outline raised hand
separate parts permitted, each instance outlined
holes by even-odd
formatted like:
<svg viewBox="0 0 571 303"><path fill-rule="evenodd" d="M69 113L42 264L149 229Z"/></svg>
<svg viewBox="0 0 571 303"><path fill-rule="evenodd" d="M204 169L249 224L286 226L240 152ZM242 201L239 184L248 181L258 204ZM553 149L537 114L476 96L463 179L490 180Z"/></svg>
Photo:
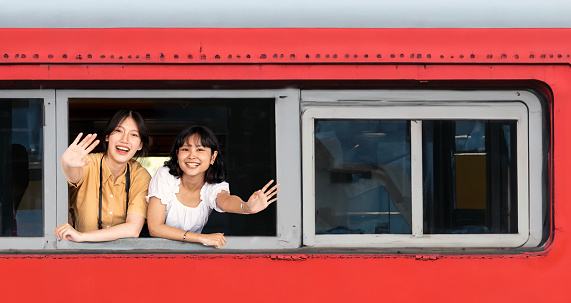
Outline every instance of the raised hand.
<svg viewBox="0 0 571 303"><path fill-rule="evenodd" d="M246 203L243 203L242 208L245 213L249 214L253 214L263 210L268 207L270 203L277 201L277 197L274 196L280 191L279 186L279 184L274 185L273 187L269 188L274 181L272 180L266 184L261 190L254 192Z"/></svg>
<svg viewBox="0 0 571 303"><path fill-rule="evenodd" d="M98 134L87 134L80 143L79 141L83 133L79 133L75 139L62 155L62 165L72 168L77 167L81 167L85 166L89 164L89 160L85 158L99 143L101 141L95 139Z"/></svg>

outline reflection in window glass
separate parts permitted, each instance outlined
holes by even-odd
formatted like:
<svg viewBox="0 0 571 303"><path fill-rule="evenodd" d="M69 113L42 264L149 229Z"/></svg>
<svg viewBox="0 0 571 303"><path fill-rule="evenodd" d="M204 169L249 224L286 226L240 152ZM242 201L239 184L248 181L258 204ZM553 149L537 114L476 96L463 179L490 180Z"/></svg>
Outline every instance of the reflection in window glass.
<svg viewBox="0 0 571 303"><path fill-rule="evenodd" d="M107 121L115 111L124 108L132 108L140 112L145 119L148 127L150 143L149 157L138 159L153 175L157 168L163 165L177 134L186 127L196 124L205 125L212 129L220 142L231 193L239 196L247 202L251 194L262 187L271 179L276 179L275 136L275 99L152 99L74 98L69 100L69 120L70 142L80 133L101 133ZM276 236L277 220L275 202L265 210L253 216L246 216L235 214L212 212L203 233L221 232L230 236ZM101 144L92 152L102 152Z"/></svg>
<svg viewBox="0 0 571 303"><path fill-rule="evenodd" d="M6 237L15 236L43 236L43 193L42 178L43 146L42 99L0 99L0 165L3 169L0 173L0 236Z"/></svg>
<svg viewBox="0 0 571 303"><path fill-rule="evenodd" d="M462 233L474 234L497 233L517 233L517 189L516 150L516 121L465 120L461 121L430 121L424 120L423 126L424 234L439 234Z"/></svg>
<svg viewBox="0 0 571 303"><path fill-rule="evenodd" d="M389 233L393 234L410 233L411 214L410 121L370 120L325 120L315 119L315 172L316 234L376 234Z"/></svg>

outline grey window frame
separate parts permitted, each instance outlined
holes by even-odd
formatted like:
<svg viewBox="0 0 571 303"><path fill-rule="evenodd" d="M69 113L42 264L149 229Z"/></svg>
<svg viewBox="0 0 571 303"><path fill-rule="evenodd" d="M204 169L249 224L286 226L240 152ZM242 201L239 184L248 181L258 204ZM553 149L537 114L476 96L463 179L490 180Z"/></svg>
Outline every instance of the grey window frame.
<svg viewBox="0 0 571 303"><path fill-rule="evenodd" d="M0 103L4 99L27 99L32 98L43 99L43 185L42 191L43 197L43 225L44 231L42 237L0 237L0 251L4 252L8 252L20 250L51 250L55 248L56 239L53 231L56 221L56 203L57 199L56 184L56 178L53 177L53 173L56 169L56 162L50 160L56 158L56 113L55 90L48 89L46 90L0 90Z"/></svg>
<svg viewBox="0 0 571 303"><path fill-rule="evenodd" d="M543 200L543 185L542 176L544 175L542 142L543 138L541 101L533 93L526 91L484 91L392 90L303 90L301 94L303 194L303 245L318 247L383 247L387 248L412 247L535 247L540 244L543 230L542 223L546 210L546 206ZM411 234L403 235L378 234L368 235L315 235L314 130L314 119L402 119L411 120L411 155L412 215L413 225ZM476 235L432 234L422 234L422 216L422 120L447 119L518 119L518 216L527 220L518 220L518 234L480 234Z"/></svg>
<svg viewBox="0 0 571 303"><path fill-rule="evenodd" d="M299 157L291 157L298 154L300 150L299 135L299 90L293 89L277 89L275 90L58 90L56 100L58 117L63 117L57 120L57 155L63 154L68 145L68 106L70 98L145 98L149 99L182 98L198 98L202 99L217 98L237 99L244 98L275 98L276 148L276 160L277 178L281 189L277 206L277 228L275 237L247 236L233 237L229 235L227 244L221 250L254 250L295 248L301 245L301 206L298 202L301 198L301 186L299 179L301 172L301 162ZM120 251L165 252L189 252L212 251L216 249L193 243L186 243L164 239L154 238L130 238L108 242L88 243L79 243L68 241L58 240L55 247L59 250ZM57 204L57 223L62 224L68 222L68 198L61 198ZM67 197L68 187L62 171L57 169L57 191L59 197ZM56 161L59 169L61 163L60 155Z"/></svg>

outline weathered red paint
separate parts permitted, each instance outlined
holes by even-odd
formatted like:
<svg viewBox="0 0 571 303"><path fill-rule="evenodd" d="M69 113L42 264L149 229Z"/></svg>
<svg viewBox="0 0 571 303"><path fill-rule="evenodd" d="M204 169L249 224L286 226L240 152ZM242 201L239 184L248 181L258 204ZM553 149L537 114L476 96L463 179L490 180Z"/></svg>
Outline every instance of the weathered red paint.
<svg viewBox="0 0 571 303"><path fill-rule="evenodd" d="M552 204L554 213L552 238L546 250L535 253L499 255L447 255L441 254L385 255L310 254L150 255L0 255L0 295L3 301L51 301L74 300L85 302L117 301L255 301L278 302L291 301L344 302L375 301L398 302L568 302L571 296L568 279L571 268L571 242L570 183L571 157L566 156L571 147L571 124L566 121L571 115L570 29L80 29L72 30L44 29L0 29L0 80L247 80L330 80L332 84L339 80L419 80L418 88L422 88L425 81L443 81L456 88L458 81L485 80L489 81L514 80L542 82L552 95ZM250 59L236 59L235 54L251 55ZM140 57L129 62L128 55ZM206 54L201 62L199 54Z"/></svg>

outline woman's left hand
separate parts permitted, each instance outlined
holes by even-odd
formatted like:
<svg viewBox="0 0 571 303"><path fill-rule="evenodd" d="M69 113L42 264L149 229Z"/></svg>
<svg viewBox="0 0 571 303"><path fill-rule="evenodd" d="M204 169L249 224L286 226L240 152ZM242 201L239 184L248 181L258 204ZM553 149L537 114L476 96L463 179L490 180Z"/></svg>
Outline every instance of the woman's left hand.
<svg viewBox="0 0 571 303"><path fill-rule="evenodd" d="M274 185L273 187L269 188L274 181L272 180L266 184L262 189L254 192L251 196L247 202L242 204L243 211L247 214L253 214L263 210L268 207L268 205L277 200L276 194L280 191L278 188L279 184Z"/></svg>

